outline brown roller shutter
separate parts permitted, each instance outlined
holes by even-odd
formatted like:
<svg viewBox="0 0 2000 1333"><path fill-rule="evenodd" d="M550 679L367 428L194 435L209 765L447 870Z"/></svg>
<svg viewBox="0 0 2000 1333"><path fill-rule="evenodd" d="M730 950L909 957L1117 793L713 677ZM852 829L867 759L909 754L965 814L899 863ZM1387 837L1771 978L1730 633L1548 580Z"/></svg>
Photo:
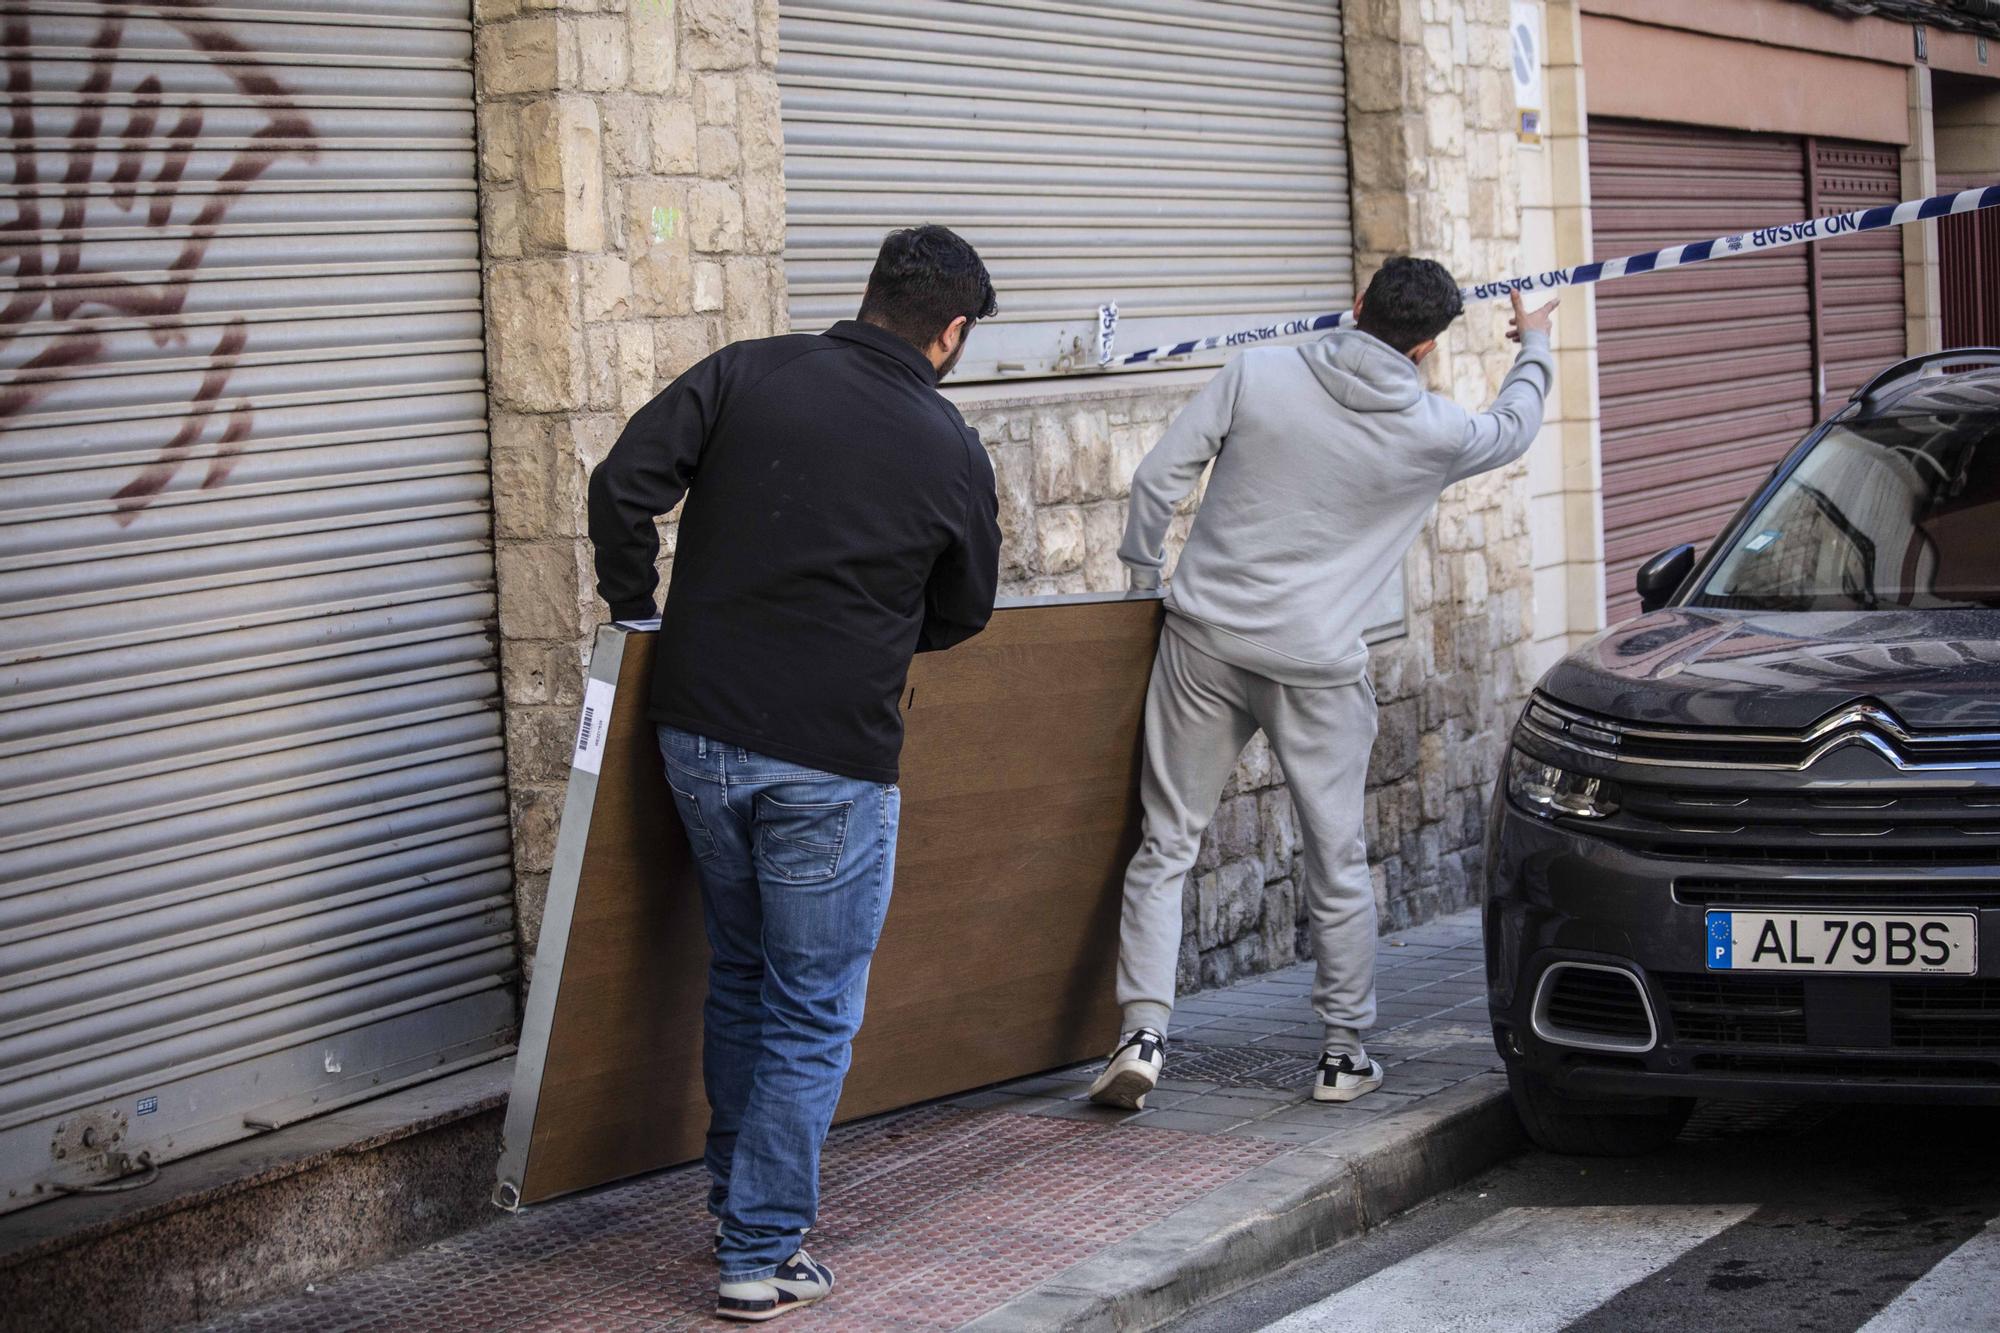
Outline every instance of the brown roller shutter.
<svg viewBox="0 0 2000 1333"><path fill-rule="evenodd" d="M1705 546L1748 492L1815 421L1808 262L1804 247L1739 258L1605 284L1597 289L1607 612L1612 623L1638 611L1633 572L1646 558L1680 541ZM1804 160L1797 138L1593 119L1589 129L1595 258L1605 259L1798 219L1810 213Z"/></svg>
<svg viewBox="0 0 2000 1333"><path fill-rule="evenodd" d="M1948 348L2000 345L2000 210L1988 210L1939 218L1941 308L1943 345ZM1977 176L1939 177L1939 191L1956 191L1993 183Z"/></svg>
<svg viewBox="0 0 2000 1333"><path fill-rule="evenodd" d="M1833 412L1861 384L1884 367L1904 358L1906 341L1903 280L1903 234L1899 227L1843 237L1808 248L1816 273L1819 303L1817 318L1823 385L1821 416ZM1900 150L1893 147L1808 139L1816 214L1844 212L1898 202L1901 195Z"/></svg>

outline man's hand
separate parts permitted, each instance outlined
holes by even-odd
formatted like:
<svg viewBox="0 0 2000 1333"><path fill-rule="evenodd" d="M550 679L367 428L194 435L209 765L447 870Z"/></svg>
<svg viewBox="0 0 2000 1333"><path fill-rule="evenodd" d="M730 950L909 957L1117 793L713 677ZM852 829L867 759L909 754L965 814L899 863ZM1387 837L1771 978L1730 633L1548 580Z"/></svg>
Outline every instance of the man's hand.
<svg viewBox="0 0 2000 1333"><path fill-rule="evenodd" d="M1552 322L1552 314L1560 304L1560 298L1552 299L1546 304L1531 312L1526 309L1519 292L1510 293L1513 311L1512 320L1507 336L1510 341L1519 342L1523 333L1531 331L1547 334Z"/></svg>
<svg viewBox="0 0 2000 1333"><path fill-rule="evenodd" d="M1126 565L1128 594L1142 594L1160 591L1164 585L1160 572L1150 568Z"/></svg>

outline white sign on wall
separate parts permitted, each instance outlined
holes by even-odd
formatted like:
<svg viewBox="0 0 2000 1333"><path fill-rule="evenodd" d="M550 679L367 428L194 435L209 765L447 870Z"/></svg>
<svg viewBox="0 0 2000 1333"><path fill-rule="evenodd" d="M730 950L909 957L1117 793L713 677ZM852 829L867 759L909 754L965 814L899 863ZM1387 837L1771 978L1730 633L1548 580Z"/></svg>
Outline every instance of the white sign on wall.
<svg viewBox="0 0 2000 1333"><path fill-rule="evenodd" d="M1545 43L1543 33L1543 8L1541 0L1513 0L1511 19L1512 66L1517 110L1517 133L1521 142L1538 143L1541 137L1545 102L1543 70Z"/></svg>

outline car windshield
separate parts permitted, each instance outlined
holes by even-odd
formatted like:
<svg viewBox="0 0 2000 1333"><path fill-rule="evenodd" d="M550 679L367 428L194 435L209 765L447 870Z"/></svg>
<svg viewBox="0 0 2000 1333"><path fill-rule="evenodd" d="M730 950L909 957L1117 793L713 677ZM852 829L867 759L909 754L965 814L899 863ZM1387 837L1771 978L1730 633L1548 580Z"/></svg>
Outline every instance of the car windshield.
<svg viewBox="0 0 2000 1333"><path fill-rule="evenodd" d="M1845 610L2000 606L2000 418L1988 411L1902 417L1832 427L1764 504L1690 602L1697 606L1768 610Z"/></svg>

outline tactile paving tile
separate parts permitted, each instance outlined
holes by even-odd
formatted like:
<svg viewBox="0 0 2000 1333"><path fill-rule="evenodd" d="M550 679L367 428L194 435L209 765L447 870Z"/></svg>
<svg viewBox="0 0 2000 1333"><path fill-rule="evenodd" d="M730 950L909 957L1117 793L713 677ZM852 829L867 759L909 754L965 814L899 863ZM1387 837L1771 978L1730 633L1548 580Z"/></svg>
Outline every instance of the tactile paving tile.
<svg viewBox="0 0 2000 1333"><path fill-rule="evenodd" d="M1170 1072L1174 1080L1213 1083L1223 1088L1245 1087L1283 1091L1297 1090L1310 1084L1318 1063L1318 1055L1250 1046L1216 1046L1179 1041L1170 1046Z"/></svg>
<svg viewBox="0 0 2000 1333"><path fill-rule="evenodd" d="M808 1243L838 1273L837 1293L820 1307L786 1316L787 1327L893 1333L954 1329L1278 1154L1282 1146L1245 1139L1203 1139L1163 1130L932 1107L842 1128L831 1137L825 1153L822 1222ZM686 1168L543 1206L325 1285L320 1291L203 1326L226 1333L469 1333L473 1330L656 1330L713 1326L712 1224L703 1207L707 1180L699 1168ZM1172 1170L1133 1172L1134 1160L1173 1163Z"/></svg>
<svg viewBox="0 0 2000 1333"><path fill-rule="evenodd" d="M961 1326L1287 1150L1278 1142L1109 1122L934 1105L837 1128L823 1154L821 1216L808 1244L837 1274L836 1292L824 1305L785 1317L784 1327L827 1333L929 1333ZM602 1330L606 1333L721 1327L711 1316L715 1279L705 1173L695 1165L543 1205L321 1286L321 1290L203 1325L215 1333L468 1333L477 1330ZM1414 1055L1452 1044L1488 1040L1481 1003L1457 997L1456 963L1466 963L1466 982L1478 979L1477 924L1408 932L1406 1018L1382 1029L1384 1054ZM1170 1073L1176 1083L1297 1092L1309 1085L1318 1055L1249 1044L1175 1042ZM1228 991L1310 1020L1305 965ZM1739 1110L1726 1119L1694 1121L1690 1135L1780 1132L1787 1127ZM1447 946L1463 956L1426 964Z"/></svg>

